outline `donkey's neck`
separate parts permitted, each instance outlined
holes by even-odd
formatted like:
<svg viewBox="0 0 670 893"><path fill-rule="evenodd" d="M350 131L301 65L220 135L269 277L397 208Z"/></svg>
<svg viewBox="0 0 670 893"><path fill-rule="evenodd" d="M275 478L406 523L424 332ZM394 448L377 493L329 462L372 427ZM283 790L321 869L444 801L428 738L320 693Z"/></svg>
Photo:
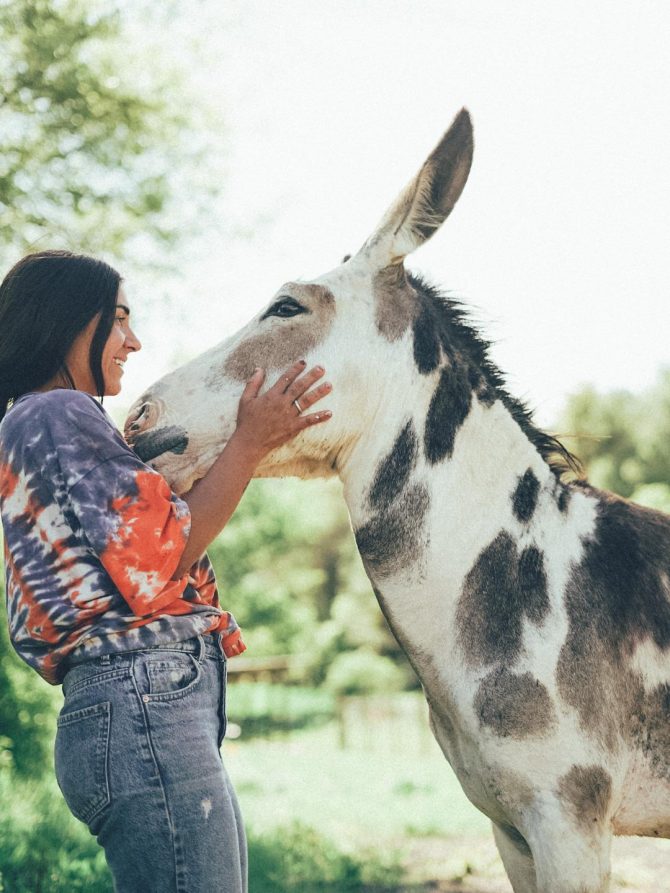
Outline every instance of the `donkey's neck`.
<svg viewBox="0 0 670 893"><path fill-rule="evenodd" d="M345 495L363 561L389 623L422 678L432 655L443 654L455 637L454 613L466 578L481 553L506 529L517 538L530 523L541 524L544 511L559 515L559 485L551 469L500 399L487 406L473 395L469 411L455 434L451 454L435 462L427 456L426 401L419 393L412 399L403 398L402 404L413 408L403 416L393 412L394 430L376 425L370 430L377 432L355 450L341 469Z"/></svg>
<svg viewBox="0 0 670 893"><path fill-rule="evenodd" d="M369 426L367 437L356 445L339 470L344 487L344 494L355 530L369 523L374 516L400 508L407 491L421 487L425 488L429 503L425 519L433 522L429 529L428 548L444 552L443 534L459 530L474 531L480 527L479 511L484 514L498 530L506 523L512 509L512 498L521 477L530 470L539 487L556 490L558 486L553 472L501 401L488 406L481 404L474 396L468 414L456 433L451 454L438 461L431 461L426 454L426 413L428 402L422 394L403 396L402 404L411 410L387 412ZM423 520L415 516L412 521L415 528Z"/></svg>

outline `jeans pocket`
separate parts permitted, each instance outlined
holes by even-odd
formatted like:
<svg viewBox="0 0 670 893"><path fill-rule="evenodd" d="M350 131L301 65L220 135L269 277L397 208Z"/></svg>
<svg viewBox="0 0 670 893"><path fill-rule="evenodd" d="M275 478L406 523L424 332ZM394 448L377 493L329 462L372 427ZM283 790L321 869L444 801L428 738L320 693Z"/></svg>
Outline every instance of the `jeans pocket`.
<svg viewBox="0 0 670 893"><path fill-rule="evenodd" d="M197 685L201 679L202 669L198 660L191 653L174 651L143 651L135 665L135 674L144 702L176 700L190 693Z"/></svg>
<svg viewBox="0 0 670 893"><path fill-rule="evenodd" d="M110 793L108 771L109 743L111 708L109 701L61 714L57 721L57 732L55 744L55 768L57 781L69 808L74 816L87 824L110 802Z"/></svg>

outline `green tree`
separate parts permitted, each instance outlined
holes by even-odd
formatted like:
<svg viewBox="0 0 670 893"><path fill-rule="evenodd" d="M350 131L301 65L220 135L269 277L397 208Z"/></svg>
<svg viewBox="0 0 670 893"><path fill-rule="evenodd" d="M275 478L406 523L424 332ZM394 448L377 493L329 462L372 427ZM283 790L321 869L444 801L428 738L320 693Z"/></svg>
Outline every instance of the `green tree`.
<svg viewBox="0 0 670 893"><path fill-rule="evenodd" d="M619 391L601 394L588 387L569 397L560 425L561 430L572 433L576 440L569 445L584 462L590 482L654 508L670 511L670 369L661 370L655 385L641 394Z"/></svg>
<svg viewBox="0 0 670 893"><path fill-rule="evenodd" d="M37 244L61 244L121 256L135 237L150 235L166 242L174 238L164 216L175 190L175 170L187 178L197 159L189 135L189 117L193 106L179 96L180 85L172 70L159 79L156 74L139 78L133 66L133 48L125 36L123 6L109 0L0 0L0 234L0 259L5 264Z"/></svg>

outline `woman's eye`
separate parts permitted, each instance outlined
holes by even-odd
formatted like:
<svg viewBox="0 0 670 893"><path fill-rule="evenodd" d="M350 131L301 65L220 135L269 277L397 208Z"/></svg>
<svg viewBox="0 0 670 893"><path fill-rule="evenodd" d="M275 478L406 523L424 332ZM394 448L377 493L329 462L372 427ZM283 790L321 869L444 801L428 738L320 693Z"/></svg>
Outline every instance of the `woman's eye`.
<svg viewBox="0 0 670 893"><path fill-rule="evenodd" d="M295 300L287 297L278 299L275 303L264 315L262 319L272 316L276 316L282 318L289 318L306 312L306 309Z"/></svg>

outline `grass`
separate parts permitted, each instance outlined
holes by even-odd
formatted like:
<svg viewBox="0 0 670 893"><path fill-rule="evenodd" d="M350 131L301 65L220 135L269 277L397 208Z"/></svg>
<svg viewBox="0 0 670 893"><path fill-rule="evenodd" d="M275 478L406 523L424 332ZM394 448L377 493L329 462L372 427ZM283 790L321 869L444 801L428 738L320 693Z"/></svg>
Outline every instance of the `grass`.
<svg viewBox="0 0 670 893"><path fill-rule="evenodd" d="M236 787L245 819L257 833L288 826L297 819L342 846L354 849L398 845L406 837L480 835L489 833L489 823L469 802L428 729L423 700L418 693L396 697L390 710L388 700L349 701L343 718L316 729L265 739L226 741L223 750L224 761Z"/></svg>

